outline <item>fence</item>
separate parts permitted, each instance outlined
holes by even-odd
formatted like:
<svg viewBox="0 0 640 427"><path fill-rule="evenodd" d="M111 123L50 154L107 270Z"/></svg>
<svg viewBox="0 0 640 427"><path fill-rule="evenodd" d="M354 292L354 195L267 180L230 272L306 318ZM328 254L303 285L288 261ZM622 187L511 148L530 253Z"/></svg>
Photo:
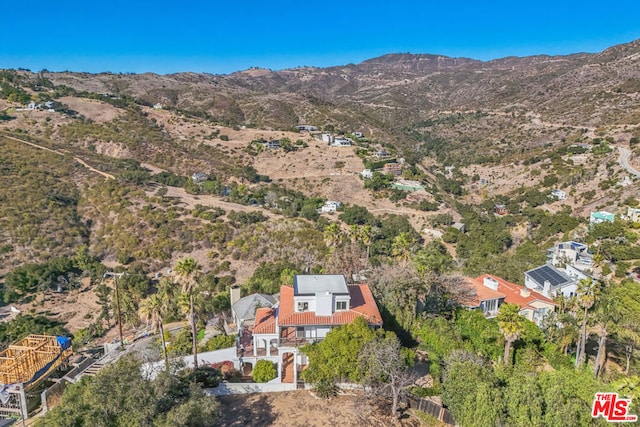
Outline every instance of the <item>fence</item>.
<svg viewBox="0 0 640 427"><path fill-rule="evenodd" d="M410 407L419 410L428 414L432 416L440 421L449 425L456 425L455 421L452 415L449 410L434 402L428 399L424 398L411 397L408 399Z"/></svg>

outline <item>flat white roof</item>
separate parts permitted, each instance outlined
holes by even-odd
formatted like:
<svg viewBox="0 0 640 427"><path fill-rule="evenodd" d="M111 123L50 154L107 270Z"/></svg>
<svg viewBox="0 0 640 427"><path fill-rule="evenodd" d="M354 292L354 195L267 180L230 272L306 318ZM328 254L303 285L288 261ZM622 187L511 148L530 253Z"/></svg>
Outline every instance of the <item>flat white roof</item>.
<svg viewBox="0 0 640 427"><path fill-rule="evenodd" d="M294 278L294 295L314 295L320 292L329 292L333 294L347 294L349 293L346 281L344 275L327 275L296 275Z"/></svg>

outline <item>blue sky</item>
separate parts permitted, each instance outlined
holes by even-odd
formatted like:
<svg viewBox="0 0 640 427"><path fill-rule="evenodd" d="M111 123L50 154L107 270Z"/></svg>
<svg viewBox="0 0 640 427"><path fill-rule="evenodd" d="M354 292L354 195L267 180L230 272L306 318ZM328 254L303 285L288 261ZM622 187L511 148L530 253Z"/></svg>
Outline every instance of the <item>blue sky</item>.
<svg viewBox="0 0 640 427"><path fill-rule="evenodd" d="M185 71L217 73L228 73L254 66L277 69L307 65L326 66L356 63L382 54L403 52L440 54L454 57L462 56L485 60L508 56L524 56L536 54L565 54L579 52L598 52L610 46L640 38L640 2L623 0L610 2L581 1L495 1L489 2L458 0L444 2L395 0L389 1L273 1L236 0L129 1L113 0L101 2L70 0L60 2L36 0L29 2L8 2L2 6L3 23L0 41L0 68L26 68L34 70L103 72L146 72L167 73Z"/></svg>

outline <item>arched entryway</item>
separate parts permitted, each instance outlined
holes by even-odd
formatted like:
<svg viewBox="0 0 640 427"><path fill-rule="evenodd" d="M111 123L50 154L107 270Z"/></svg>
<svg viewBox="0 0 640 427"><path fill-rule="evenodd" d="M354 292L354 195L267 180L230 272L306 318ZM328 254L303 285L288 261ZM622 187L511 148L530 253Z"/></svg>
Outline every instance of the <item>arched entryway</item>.
<svg viewBox="0 0 640 427"><path fill-rule="evenodd" d="M294 383L296 380L296 374L295 370L296 366L295 361L295 353L291 352L286 352L281 354L281 383Z"/></svg>

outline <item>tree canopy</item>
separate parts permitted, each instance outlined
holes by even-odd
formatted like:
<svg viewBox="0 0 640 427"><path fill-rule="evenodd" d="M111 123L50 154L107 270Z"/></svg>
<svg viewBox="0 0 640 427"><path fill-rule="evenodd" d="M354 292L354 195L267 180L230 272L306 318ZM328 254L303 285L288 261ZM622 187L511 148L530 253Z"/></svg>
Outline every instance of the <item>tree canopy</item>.
<svg viewBox="0 0 640 427"><path fill-rule="evenodd" d="M154 380L146 380L141 373L141 363L131 357L125 357L105 368L94 377L85 376L77 383L69 385L65 390L61 403L36 422L37 427L78 426L115 427L132 427L154 426L161 427L192 426L214 426L219 404L214 398L205 396L200 386L186 370L183 374L160 373Z"/></svg>

